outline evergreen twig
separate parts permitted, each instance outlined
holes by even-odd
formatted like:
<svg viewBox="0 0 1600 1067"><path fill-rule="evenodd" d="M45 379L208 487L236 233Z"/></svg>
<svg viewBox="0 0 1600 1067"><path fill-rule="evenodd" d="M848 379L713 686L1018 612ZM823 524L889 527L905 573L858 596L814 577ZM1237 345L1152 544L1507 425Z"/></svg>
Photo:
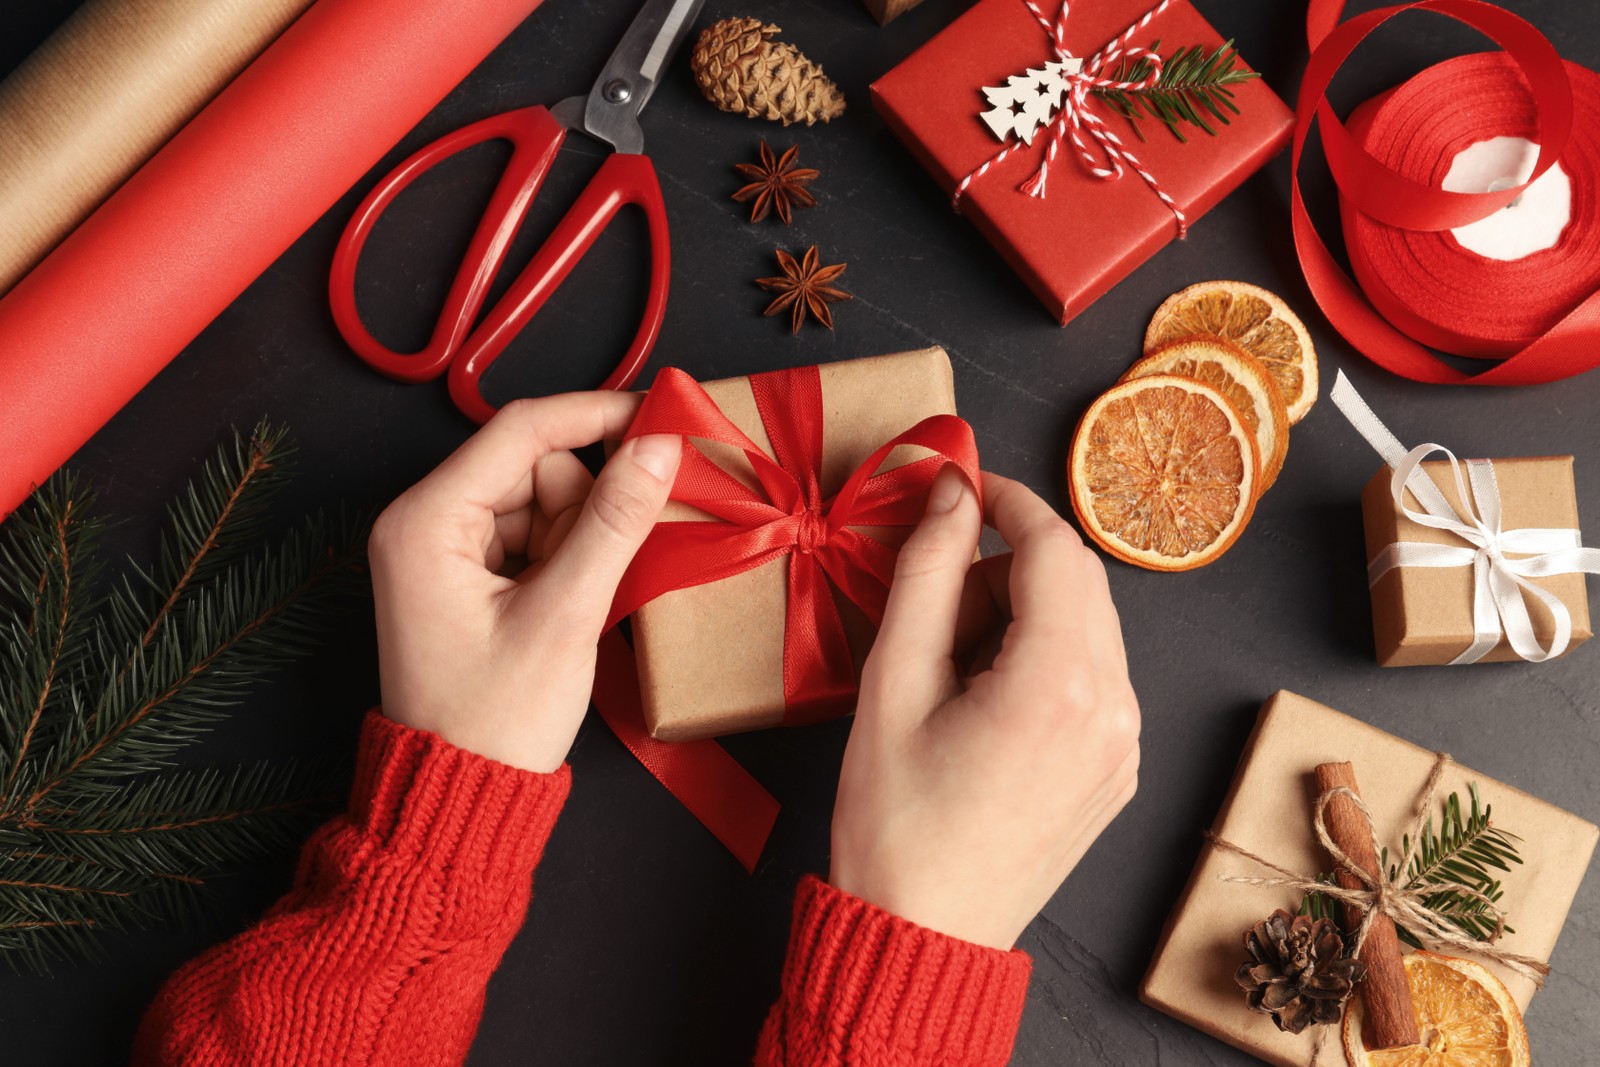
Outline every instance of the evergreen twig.
<svg viewBox="0 0 1600 1067"><path fill-rule="evenodd" d="M1259 73L1238 67L1233 40L1228 40L1208 54L1199 44L1177 50L1172 56L1164 58L1157 84L1146 90L1098 88L1091 91L1128 120L1141 142L1145 139L1138 120L1142 117L1162 122L1180 142L1188 142L1181 128L1184 124L1197 127L1214 136L1218 132L1212 121L1228 126L1230 113L1240 115L1230 87L1260 77ZM1148 77L1153 63L1149 58L1132 59L1125 57L1110 76L1115 81L1138 82ZM1160 40L1153 43L1149 50L1159 52Z"/></svg>
<svg viewBox="0 0 1600 1067"><path fill-rule="evenodd" d="M285 430L264 422L217 451L175 503L154 564L103 583L97 549L106 524L94 515L94 493L69 473L55 476L0 528L0 954L15 968L44 969L51 958L91 951L104 933L184 917L217 874L242 860L285 845L333 798L329 766L257 765L228 770L179 768L176 760L273 668L315 649L332 610L350 603L364 580L363 522L313 515L283 535L269 532L267 504L292 473Z"/></svg>

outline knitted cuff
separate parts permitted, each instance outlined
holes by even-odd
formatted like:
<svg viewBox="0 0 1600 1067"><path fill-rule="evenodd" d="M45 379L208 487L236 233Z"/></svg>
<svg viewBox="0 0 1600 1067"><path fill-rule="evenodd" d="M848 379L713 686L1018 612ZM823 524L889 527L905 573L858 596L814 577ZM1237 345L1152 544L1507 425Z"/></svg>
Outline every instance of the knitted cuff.
<svg viewBox="0 0 1600 1067"><path fill-rule="evenodd" d="M551 774L519 769L453 746L438 735L395 722L373 708L363 722L349 814L369 859L389 861L404 867L412 884L430 883L440 896L441 919L452 917L470 924L473 913L490 913L528 892L532 875L569 791L571 778L567 764Z"/></svg>
<svg viewBox="0 0 1600 1067"><path fill-rule="evenodd" d="M1004 1065L1009 1057L1023 1008L1032 963L1025 953L984 947L924 928L808 876L799 885L780 1003L774 1011L766 1038L783 1043L799 1063L822 1065Z"/></svg>

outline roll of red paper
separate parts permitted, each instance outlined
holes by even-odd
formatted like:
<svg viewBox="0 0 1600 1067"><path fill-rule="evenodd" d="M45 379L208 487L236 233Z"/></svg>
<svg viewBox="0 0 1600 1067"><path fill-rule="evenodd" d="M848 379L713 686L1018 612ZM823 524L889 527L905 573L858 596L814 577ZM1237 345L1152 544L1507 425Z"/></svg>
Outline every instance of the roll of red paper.
<svg viewBox="0 0 1600 1067"><path fill-rule="evenodd" d="M320 0L0 302L0 514L8 512L94 433L282 253L533 10L539 0Z"/></svg>
<svg viewBox="0 0 1600 1067"><path fill-rule="evenodd" d="M1340 23L1344 0L1311 0L1307 22L1312 54L1299 96L1293 150L1292 217L1296 248L1309 288L1331 323L1351 345L1383 367L1412 380L1449 384L1520 385L1558 380L1600 366L1600 205L1595 201L1600 168L1600 76L1561 59L1550 43L1528 22L1483 0L1427 0L1369 11ZM1390 19L1406 11L1433 11L1478 28L1506 50L1441 62L1359 109L1346 128L1323 97L1335 73L1362 39ZM1486 222L1523 196L1542 195L1539 183L1558 163L1571 188L1570 217L1560 233L1515 255L1490 258L1464 244L1463 228ZM1340 192L1349 255L1360 286L1338 267L1311 221L1299 189L1298 166L1314 122ZM1452 187L1443 180L1458 156L1501 138L1521 138L1535 160L1485 186ZM1428 346L1456 354L1503 361L1473 376L1441 360Z"/></svg>

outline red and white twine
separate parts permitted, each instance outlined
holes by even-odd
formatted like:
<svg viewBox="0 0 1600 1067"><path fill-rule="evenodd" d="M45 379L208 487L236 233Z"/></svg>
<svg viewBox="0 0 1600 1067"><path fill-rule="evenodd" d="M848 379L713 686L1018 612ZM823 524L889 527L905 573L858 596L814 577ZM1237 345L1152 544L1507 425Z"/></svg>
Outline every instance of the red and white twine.
<svg viewBox="0 0 1600 1067"><path fill-rule="evenodd" d="M1148 48L1128 46L1131 38L1167 9L1172 0L1162 0L1097 53L1087 59L1077 73L1063 73L1071 88L1051 123L1045 153L1036 172L1019 188L1030 196L1045 198L1049 170L1065 137L1070 139L1088 173L1101 180L1116 180L1123 176L1124 167L1136 173L1175 216L1179 239L1187 235L1187 218L1183 210L1109 126L1089 108L1089 94L1096 89L1135 91L1148 89L1157 84L1162 70L1162 57ZM1071 0L1064 0L1053 24L1032 0L1021 0L1044 29L1058 61L1071 60L1065 38ZM1020 141L1012 141L958 183L951 204L959 212L960 201L970 185L1023 145ZM1122 60L1150 62L1146 76L1138 81L1119 81L1102 73ZM1085 140L1085 133L1098 151L1098 157Z"/></svg>

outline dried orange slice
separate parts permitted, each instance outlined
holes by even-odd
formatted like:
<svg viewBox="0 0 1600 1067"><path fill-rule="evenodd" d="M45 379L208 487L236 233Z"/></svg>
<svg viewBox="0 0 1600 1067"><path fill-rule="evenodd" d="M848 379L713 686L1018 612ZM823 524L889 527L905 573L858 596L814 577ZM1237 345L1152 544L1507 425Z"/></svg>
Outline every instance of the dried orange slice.
<svg viewBox="0 0 1600 1067"><path fill-rule="evenodd" d="M1318 369L1314 346L1303 323L1278 296L1262 288L1242 282L1221 280L1197 283L1173 295L1160 305L1147 328L1144 345L1146 352L1168 341L1205 332L1235 342L1261 362L1277 383L1287 406L1290 424L1298 423L1312 408L1318 394Z"/></svg>
<svg viewBox="0 0 1600 1067"><path fill-rule="evenodd" d="M1489 970L1474 961L1417 951L1403 958L1415 1010L1422 1044L1369 1052L1362 1043L1360 998L1353 998L1346 1013L1342 1040L1350 1067L1527 1067L1531 1062L1529 1042L1520 1011L1508 990Z"/></svg>
<svg viewBox="0 0 1600 1067"><path fill-rule="evenodd" d="M1261 474L1255 436L1236 409L1212 385L1175 375L1153 375L1120 382L1090 405L1077 427L1069 459L1069 478L1073 507L1086 534L1114 557L1151 570L1172 571L1193 569L1215 560L1231 546L1251 517Z"/></svg>
<svg viewBox="0 0 1600 1067"><path fill-rule="evenodd" d="M1201 335L1168 342L1157 347L1132 366L1121 381L1161 373L1188 377L1212 386L1233 405L1256 436L1262 466L1260 492L1264 492L1276 479L1284 464L1289 438L1289 423L1286 405L1274 381L1261 364L1236 344L1208 335Z"/></svg>

